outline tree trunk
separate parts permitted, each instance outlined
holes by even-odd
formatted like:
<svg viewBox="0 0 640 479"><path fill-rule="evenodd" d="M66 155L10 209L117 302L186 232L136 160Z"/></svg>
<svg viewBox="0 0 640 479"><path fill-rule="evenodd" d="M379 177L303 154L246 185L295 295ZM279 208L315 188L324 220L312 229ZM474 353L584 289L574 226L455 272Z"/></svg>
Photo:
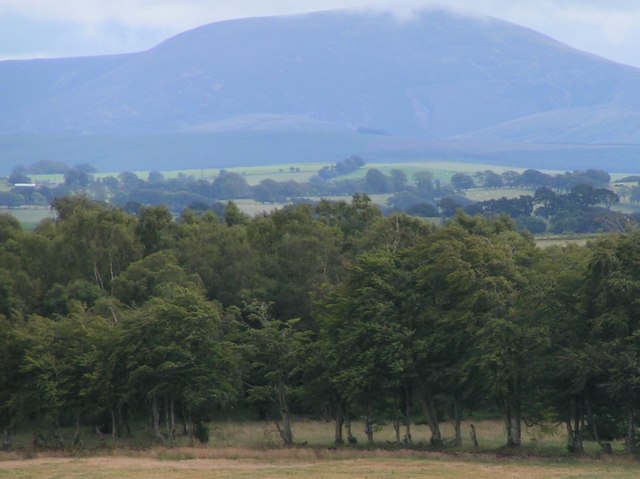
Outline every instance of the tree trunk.
<svg viewBox="0 0 640 479"><path fill-rule="evenodd" d="M129 408L128 403L124 402L122 409L122 416L123 424L127 434L127 437L131 438L133 435L131 431L129 419Z"/></svg>
<svg viewBox="0 0 640 479"><path fill-rule="evenodd" d="M521 447L521 418L520 403L514 404L512 421L511 422L512 427L511 438L511 445L514 447Z"/></svg>
<svg viewBox="0 0 640 479"><path fill-rule="evenodd" d="M401 418L400 414L396 413L394 416L393 421L393 425L395 433L396 443L398 446L401 445L401 437L400 433L401 427Z"/></svg>
<svg viewBox="0 0 640 479"><path fill-rule="evenodd" d="M470 424L470 437L474 448L478 448L479 444L478 443L476 431L475 426L472 424Z"/></svg>
<svg viewBox="0 0 640 479"><path fill-rule="evenodd" d="M412 443L411 424L412 420L411 415L411 391L408 385L405 388L405 443L410 446Z"/></svg>
<svg viewBox="0 0 640 479"><path fill-rule="evenodd" d="M600 438L598 433L597 426L593 413L589 399L585 397L585 403L587 410L587 415L592 428L592 432L594 440L598 443L605 453L610 454L612 453L611 443L607 442L602 442Z"/></svg>
<svg viewBox="0 0 640 479"><path fill-rule="evenodd" d="M371 417L371 404L367 404L364 428L365 436L366 434L368 444L373 444L374 440L374 434L373 423Z"/></svg>
<svg viewBox="0 0 640 479"><path fill-rule="evenodd" d="M456 447L461 447L462 445L461 425L462 419L462 406L461 401L458 395L456 394L453 401L454 423L455 439L455 443L454 443Z"/></svg>
<svg viewBox="0 0 640 479"><path fill-rule="evenodd" d="M83 443L81 435L80 424L79 419L77 419L75 425L76 425L73 440L73 444L75 447L79 447L83 445Z"/></svg>
<svg viewBox="0 0 640 479"><path fill-rule="evenodd" d="M165 428L166 436L169 437L171 436L170 427L169 408L169 400L167 396L165 396L164 401L164 424Z"/></svg>
<svg viewBox="0 0 640 479"><path fill-rule="evenodd" d="M433 398L430 392L428 391L421 395L421 401L424 414L427 420L428 426L430 428L431 434L430 442L431 446L442 446L442 437Z"/></svg>
<svg viewBox="0 0 640 479"><path fill-rule="evenodd" d="M282 423L282 428L278 425L278 430L285 446L290 446L293 444L293 440L291 424L291 415L289 407L286 386L282 378L282 374L281 373L278 383L278 395L279 399Z"/></svg>
<svg viewBox="0 0 640 479"><path fill-rule="evenodd" d="M187 436L189 434L187 416L184 404L181 404L182 408L182 412L181 416L183 429L183 436Z"/></svg>
<svg viewBox="0 0 640 479"><path fill-rule="evenodd" d="M175 437L176 430L175 417L175 402L172 398L170 401L170 436L173 440Z"/></svg>
<svg viewBox="0 0 640 479"><path fill-rule="evenodd" d="M195 423L193 422L191 417L188 417L187 422L189 426L188 429L190 446L193 447L193 446L195 442Z"/></svg>
<svg viewBox="0 0 640 479"><path fill-rule="evenodd" d="M344 413L343 415L342 405L338 404L336 412L335 423L335 427L334 442L336 445L340 445L344 444L343 435Z"/></svg>
<svg viewBox="0 0 640 479"><path fill-rule="evenodd" d="M6 451L10 450L12 445L12 440L11 429L12 428L8 427L3 431L2 442L2 451Z"/></svg>
<svg viewBox="0 0 640 479"><path fill-rule="evenodd" d="M118 402L117 415L117 425L118 437L122 437L124 429L124 407L123 403L120 401Z"/></svg>
<svg viewBox="0 0 640 479"><path fill-rule="evenodd" d="M572 403L572 416L566 420L568 436L567 447L570 452L581 453L584 451L583 444L584 416L581 397L578 395L574 395Z"/></svg>
<svg viewBox="0 0 640 479"><path fill-rule="evenodd" d="M521 421L520 404L518 398L512 397L507 399L503 408L504 419L507 435L507 447L514 447L516 448L521 446Z"/></svg>
<svg viewBox="0 0 640 479"><path fill-rule="evenodd" d="M374 440L374 436L373 425L370 420L368 416L367 416L365 420L365 427L364 431L367 438L368 445L369 444L373 444Z"/></svg>
<svg viewBox="0 0 640 479"><path fill-rule="evenodd" d="M633 402L630 397L627 401L626 409L627 415L627 424L626 445L626 449L629 454L633 454L635 451L635 445L634 422L634 413Z"/></svg>
<svg viewBox="0 0 640 479"><path fill-rule="evenodd" d="M112 429L111 434L114 440L117 436L117 421L116 412L114 407L110 407L111 423L111 427Z"/></svg>
<svg viewBox="0 0 640 479"><path fill-rule="evenodd" d="M153 426L154 436L159 439L164 443L164 437L160 430L160 414L158 400L157 396L153 396L152 404Z"/></svg>
<svg viewBox="0 0 640 479"><path fill-rule="evenodd" d="M345 426L347 433L347 437L349 445L350 444L355 444L357 443L357 439L352 433L352 425L350 416L347 412L345 419Z"/></svg>
<svg viewBox="0 0 640 479"><path fill-rule="evenodd" d="M503 418L505 423L505 427L507 436L507 446L510 446L511 434L511 415L510 406L508 402L507 402L505 406L503 408Z"/></svg>

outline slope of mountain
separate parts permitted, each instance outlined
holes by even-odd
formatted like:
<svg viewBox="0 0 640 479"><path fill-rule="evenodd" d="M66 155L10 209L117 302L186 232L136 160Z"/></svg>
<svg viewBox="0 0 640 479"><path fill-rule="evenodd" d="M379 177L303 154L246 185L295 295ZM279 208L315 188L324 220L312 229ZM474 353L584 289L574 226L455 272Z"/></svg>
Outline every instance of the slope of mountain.
<svg viewBox="0 0 640 479"><path fill-rule="evenodd" d="M19 135L113 136L154 135L165 133L211 135L233 131L290 131L300 136L307 132L383 132L399 137L413 137L426 140L600 144L623 143L640 144L640 70L580 52L530 30L503 21L430 10L402 23L390 15L345 11L228 21L207 25L172 38L150 50L135 54L90 58L0 62L0 132Z"/></svg>

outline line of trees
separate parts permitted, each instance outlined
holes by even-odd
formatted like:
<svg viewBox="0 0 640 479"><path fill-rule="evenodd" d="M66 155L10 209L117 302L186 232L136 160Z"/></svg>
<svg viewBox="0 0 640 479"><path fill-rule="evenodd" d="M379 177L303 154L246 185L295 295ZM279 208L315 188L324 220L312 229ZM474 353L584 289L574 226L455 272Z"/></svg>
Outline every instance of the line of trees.
<svg viewBox="0 0 640 479"><path fill-rule="evenodd" d="M527 169L521 173L511 170L507 170L500 174L496 173L491 170L481 170L472 175L462 172L456 173L451 177L451 182L454 187L461 190L479 187L484 188L512 188L523 187L535 189L542 187L549 188L562 192L566 192L578 185L583 184L591 186L595 188L607 186L611 180L610 175L605 171L597 169L577 170L552 175L533 169Z"/></svg>
<svg viewBox="0 0 640 479"><path fill-rule="evenodd" d="M64 182L54 186L41 185L37 188L24 185L31 183L31 179L23 174L13 173L7 180L15 186L8 191L0 192L0 206L49 205L55 198L77 194L85 194L95 200L102 201L133 211L140 206L165 205L176 215L186 208L201 209L216 207L220 201L250 199L264 203L290 203L309 202L308 197L329 196L348 196L360 192L371 194L399 193L390 204L392 208L406 210L418 204L429 204L436 217L438 213L435 203L441 197L454 194L452 188L442 188L429 171L418 172L413 175L415 186L411 184L403 171L394 168L389 176L374 168L369 169L363 178L339 178L360 169L365 163L361 158L353 156L330 166L324 167L307 181L299 182L292 180L282 181L266 178L256 185L249 185L243 174L223 170L212 180L199 179L181 174L176 178L167 179L159 171L151 171L145 181L129 170L116 176L96 178L80 165L64 170Z"/></svg>
<svg viewBox="0 0 640 479"><path fill-rule="evenodd" d="M32 165L31 169L18 168L8 180L19 185L8 191L0 192L0 205L13 207L23 205L48 205L57 197L75 194L86 194L95 200L106 201L135 214L142 206L165 205L177 216L185 207L201 211L209 209L221 214L226 200L249 199L266 204L281 203L309 203L311 197L349 195L361 192L372 194L390 194L384 213L402 212L421 217L452 217L457 209L464 209L467 213L489 215L506 214L515 219L519 227L534 233L590 233L622 230L627 224L637 222L638 217L610 210L621 198L607 187L611 177L605 171L593 169L551 175L530 169L523 172L509 171L498 174L490 170L479 171L472 175L458 172L452 176L450 184L443 184L427 171L414 172L410 180L402 170L393 169L388 176L374 168L369 168L363 178L339 178L360 169L365 163L360 157L352 156L333 165L324 167L306 182L280 181L268 178L253 186L249 185L242 174L223 170L211 181L181 175L169 180L159 171L151 171L145 181L132 172L123 172L117 177L93 178L91 165L77 165L72 168L51 161ZM464 196L466 190L477 186L488 188L536 188L535 194L511 199L504 197L475 203ZM32 181L20 171L40 171L56 167L64 170L64 182L59 185L34 188L23 184ZM640 187L619 184L616 189L629 201L634 202Z"/></svg>
<svg viewBox="0 0 640 479"><path fill-rule="evenodd" d="M447 440L462 444L461 421L470 410L493 410L504 418L507 446L520 446L522 423L549 421L565 424L570 451L582 452L584 440L596 440L607 450L610 439L625 438L627 451L635 452L640 394L640 233L609 235L586 246L538 249L530 236L519 233L508 216L489 219L458 214L441 228L402 214L384 217L365 195L355 195L351 201L292 206L250 219L229 202L222 216L185 210L176 221L165 207L143 207L136 216L80 196L55 200L56 220L46 220L32 232L23 231L12 217L0 214L0 428L6 448L17 429L28 420L39 420L55 438L60 425L78 425L74 442L80 442L80 425L96 425L115 436L131 434L130 421L146 419L151 435L164 442L181 433L207 440L206 422L237 407L275 421L284 444L294 443L294 414L322 415L335 421L335 442L354 441L350 424L355 417L365 420L367 440L373 442L376 424L393 423L398 443L410 443L416 422L427 424L433 445L440 446ZM444 419L455 422L455 437L444 438L439 426Z"/></svg>
<svg viewBox="0 0 640 479"><path fill-rule="evenodd" d="M472 215L479 214L490 216L505 214L516 220L519 226L533 233L542 233L548 230L554 233L593 233L605 231L625 231L630 225L637 224L639 218L637 214L628 215L611 209L612 206L620 201L619 195L607 188L595 188L587 184L578 184L565 194L557 193L548 187L539 187L533 195L522 195L517 198L503 198L481 201L464 207L465 212Z"/></svg>

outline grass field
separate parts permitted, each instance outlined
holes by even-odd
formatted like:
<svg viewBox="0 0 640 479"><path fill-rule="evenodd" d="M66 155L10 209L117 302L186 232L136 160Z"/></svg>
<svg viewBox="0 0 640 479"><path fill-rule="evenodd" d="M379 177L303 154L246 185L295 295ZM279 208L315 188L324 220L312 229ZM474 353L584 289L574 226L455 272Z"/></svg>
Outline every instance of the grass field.
<svg viewBox="0 0 640 479"><path fill-rule="evenodd" d="M462 422L463 448L428 449L429 432L426 425L413 425L412 432L415 447L410 449L395 444L395 432L391 424L376 427L374 448L365 444L362 422L353 423L353 431L360 441L356 446L333 447L333 422L296 418L293 425L295 448L282 449L276 426L269 422L237 419L220 420L210 423L210 442L206 445L191 446L187 437L178 436L175 442L165 447L160 447L152 440L144 422L134 424L134 439L114 439L107 435L101 444L92 428L82 430L83 446L61 449L34 449L31 444L32 434L40 429L32 424L15 437L12 452L0 452L0 478L78 478L130 479L147 478L237 478L266 479L303 477L307 479L350 478L384 479L397 477L408 478L471 478L475 479L516 478L618 478L623 479L640 477L640 463L622 453L623 443L613 442L614 456L602 456L598 445L591 442L585 443L586 454L573 457L566 452L566 437L563 429L553 424L523 428L523 446L517 450L504 450L505 432L502 420L474 419L479 445L475 450L469 441L470 421ZM441 427L446 443L454 436L452 423L442 422ZM60 430L68 443L74 428Z"/></svg>
<svg viewBox="0 0 640 479"><path fill-rule="evenodd" d="M200 449L214 455L216 450L243 449L262 451L279 450L281 442L277 429L272 422L235 419L231 420L220 420L210 423L210 442ZM113 438L106 434L101 442L91 427L82 430L82 448L68 447L75 428L61 428L59 432L62 438L66 439L67 448L62 452L83 455L115 450L147 450L157 444L145 423L134 423L132 438ZM519 454L536 457L566 458L566 432L556 425L528 427L523 426L522 445ZM471 421L462 422L463 446L455 449L455 453L466 454L494 454L502 449L506 441L506 436L503 421L485 419L472 421L476 429L479 448L473 448L470 442ZM325 449L333 446L334 423L330 422L297 418L293 425L294 443L312 449ZM395 450L404 454L409 451L395 444L395 432L391 424L377 425L374 437L374 447ZM32 439L35 432L45 433L46 428L31 424L15 436L12 444L13 450L33 453ZM428 447L430 436L426 425L413 425L411 432L415 449L425 451ZM352 451L365 450L369 447L366 443L363 423L354 421L352 430L358 441L357 445L344 448ZM454 436L453 423L443 421L441 428L445 445L451 445ZM191 447L188 436L179 435L169 444L174 448ZM601 448L594 442L585 442L585 450L591 456L597 456ZM612 446L615 453L621 453L624 448L622 443L614 442ZM445 450L454 452L452 448L446 446Z"/></svg>
<svg viewBox="0 0 640 479"><path fill-rule="evenodd" d="M469 163L449 161L436 161L416 159L402 162L370 162L352 174L339 177L339 179L362 178L369 169L376 168L388 176L393 169L403 170L410 181L414 172L429 171L433 173L435 179L445 183L449 182L452 175L461 172L473 175L477 171L491 170L499 174L508 170L522 172L525 168L514 168L496 165ZM228 171L242 174L250 185L255 185L264 179L270 178L279 181L285 181L294 180L300 182L306 181L324 166L332 166L331 162L315 163L285 163L262 166L244 166L224 168ZM166 179L176 178L180 173L197 179L213 180L221 170L217 168L200 168L198 169L187 169L165 170L161 171ZM52 174L50 175L32 175L31 178L35 181L41 181L64 182L63 174ZM97 178L102 178L108 176L118 176L122 171L116 172L101 172L93 175ZM132 171L142 180L146 181L149 171ZM558 172L544 169L544 172L552 174Z"/></svg>
<svg viewBox="0 0 640 479"><path fill-rule="evenodd" d="M465 196L474 201L483 201L505 197L509 199L518 198L523 195L528 195L533 196L536 190L520 188L501 188L495 189L475 188L473 189L466 190Z"/></svg>
<svg viewBox="0 0 640 479"><path fill-rule="evenodd" d="M0 208L0 213L8 213L14 216L20 223L23 229L34 229L41 220L48 218L55 218L55 213L51 211L50 207L38 207L24 206L26 207L12 208Z"/></svg>
<svg viewBox="0 0 640 479"><path fill-rule="evenodd" d="M5 459L0 462L0 478L23 479L75 478L108 479L198 478L235 479L245 478L260 479L272 479L304 477L308 479L353 478L381 479L398 478L460 479L464 478L483 479L507 478L530 479L554 478L589 479L597 478L628 479L640 477L640 465L623 460L607 461L578 460L562 461L538 460L527 458L482 457L470 455L447 455L439 453L371 451L342 451L298 449L265 451L233 449L218 451L213 454L200 449L176 449L171 451L159 450L138 454L128 451L116 451L107 456L85 457L38 457L28 460Z"/></svg>
<svg viewBox="0 0 640 479"><path fill-rule="evenodd" d="M570 244L574 244L580 246L586 245L588 241L594 240L600 237L602 235L594 234L586 234L582 235L559 235L541 236L534 238L538 247L543 248L554 246L566 246Z"/></svg>

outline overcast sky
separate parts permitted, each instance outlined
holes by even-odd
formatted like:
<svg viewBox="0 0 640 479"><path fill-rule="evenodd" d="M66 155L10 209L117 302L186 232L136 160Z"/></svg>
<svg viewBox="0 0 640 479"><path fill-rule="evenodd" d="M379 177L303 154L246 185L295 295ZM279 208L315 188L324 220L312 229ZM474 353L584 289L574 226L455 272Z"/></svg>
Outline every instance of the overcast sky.
<svg viewBox="0 0 640 479"><path fill-rule="evenodd" d="M138 51L146 49L173 35L204 24L226 19L296 13L339 8L361 7L381 10L388 9L405 18L414 10L436 5L473 13L495 16L536 30L577 48L591 52L619 62L640 67L640 0L363 0L0 0L0 59L92 55Z"/></svg>

